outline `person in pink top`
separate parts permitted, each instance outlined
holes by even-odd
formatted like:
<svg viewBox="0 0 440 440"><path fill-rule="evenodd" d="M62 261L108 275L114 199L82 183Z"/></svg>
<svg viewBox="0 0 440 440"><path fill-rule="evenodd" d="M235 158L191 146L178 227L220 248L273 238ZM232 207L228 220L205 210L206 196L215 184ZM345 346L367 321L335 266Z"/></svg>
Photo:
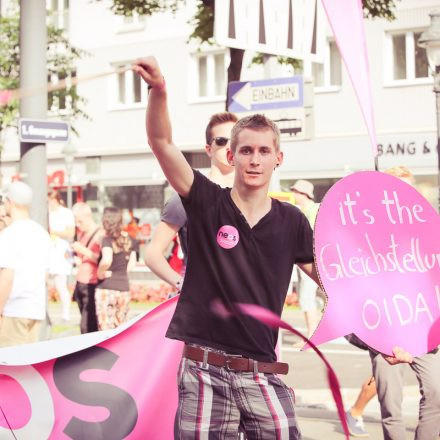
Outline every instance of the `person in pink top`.
<svg viewBox="0 0 440 440"><path fill-rule="evenodd" d="M73 210L77 232L77 240L73 243L72 247L80 261L78 268L74 293L74 297L77 302L81 315L80 327L81 333L93 332L98 330L95 302L95 292L98 281L98 261L101 250L101 243L104 233L103 229L94 222L91 209L86 203L78 203L74 205Z"/></svg>

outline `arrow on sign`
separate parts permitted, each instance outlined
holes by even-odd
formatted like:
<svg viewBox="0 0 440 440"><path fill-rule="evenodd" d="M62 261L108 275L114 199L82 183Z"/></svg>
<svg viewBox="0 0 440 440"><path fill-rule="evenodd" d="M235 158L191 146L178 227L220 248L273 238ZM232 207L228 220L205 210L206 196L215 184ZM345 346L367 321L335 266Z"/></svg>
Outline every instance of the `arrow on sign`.
<svg viewBox="0 0 440 440"><path fill-rule="evenodd" d="M245 109L247 110L251 110L252 108L252 89L251 84L252 83L248 82L244 85L245 86L241 88L232 96L232 100L234 101Z"/></svg>
<svg viewBox="0 0 440 440"><path fill-rule="evenodd" d="M303 106L303 78L298 77L292 77L273 79L269 79L245 82L233 82L229 84L229 92L228 109L233 112L251 112L261 111L278 108L291 108Z"/></svg>

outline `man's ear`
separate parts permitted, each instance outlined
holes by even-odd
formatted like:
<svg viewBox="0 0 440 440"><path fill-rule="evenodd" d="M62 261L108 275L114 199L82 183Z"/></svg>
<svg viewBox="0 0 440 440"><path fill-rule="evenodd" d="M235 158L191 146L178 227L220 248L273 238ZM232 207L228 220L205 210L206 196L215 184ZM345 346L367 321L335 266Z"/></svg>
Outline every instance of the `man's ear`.
<svg viewBox="0 0 440 440"><path fill-rule="evenodd" d="M206 144L205 147L205 151L209 158L210 157L211 159L212 155L212 146L210 144Z"/></svg>
<svg viewBox="0 0 440 440"><path fill-rule="evenodd" d="M231 149L229 147L226 152L226 157L229 164L229 165L234 166L234 155Z"/></svg>
<svg viewBox="0 0 440 440"><path fill-rule="evenodd" d="M278 161L276 166L279 167L283 162L283 152L281 151L280 150L277 154L277 161Z"/></svg>

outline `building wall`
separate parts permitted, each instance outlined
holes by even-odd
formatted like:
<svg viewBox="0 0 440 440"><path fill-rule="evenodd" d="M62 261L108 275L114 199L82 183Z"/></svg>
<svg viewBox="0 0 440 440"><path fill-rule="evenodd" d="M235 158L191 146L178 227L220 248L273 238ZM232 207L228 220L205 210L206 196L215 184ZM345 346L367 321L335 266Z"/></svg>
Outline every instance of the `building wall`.
<svg viewBox="0 0 440 440"><path fill-rule="evenodd" d="M159 59L167 84L174 140L185 151L202 151L204 144L204 129L210 114L224 110L224 96L213 99L194 99L193 92L198 86L191 55L196 53L221 49L214 47L198 47L195 42L187 43L191 29L187 22L195 10L193 1L176 14L160 14L132 26L124 25L123 18L114 16L109 9L110 1L94 2L87 0L70 1L70 18L69 33L72 43L85 50L90 54L78 63L78 77L86 77L109 71L118 63L128 63L140 57L154 55ZM381 169L394 165L407 164L418 176L428 176L429 181L437 172L435 104L431 78L400 84L390 84L385 75L391 58L386 36L388 32L426 28L429 24L429 12L439 5L437 0L403 0L397 3L396 21L365 20L377 133L383 154L378 160ZM117 77L113 76L80 83L77 91L88 100L86 109L92 120L75 123L81 137L72 139L78 149L73 178L82 183L90 181L97 185L109 185L113 181L154 185L164 177L146 142L144 123L146 101L124 107L116 105ZM374 162L361 111L345 68L343 68L341 85L314 92L314 136L312 140L283 142L285 161L278 174L284 186L296 178L326 179L338 178L357 170L374 168ZM3 155L3 175L16 174L17 143L10 139ZM48 145L49 171L62 166L61 145ZM261 78L264 73L262 66L248 68L252 53L245 56L242 80ZM85 170L86 156L101 156L101 173L89 176ZM287 68L273 68L272 76L292 74ZM326 34L331 38L329 27Z"/></svg>

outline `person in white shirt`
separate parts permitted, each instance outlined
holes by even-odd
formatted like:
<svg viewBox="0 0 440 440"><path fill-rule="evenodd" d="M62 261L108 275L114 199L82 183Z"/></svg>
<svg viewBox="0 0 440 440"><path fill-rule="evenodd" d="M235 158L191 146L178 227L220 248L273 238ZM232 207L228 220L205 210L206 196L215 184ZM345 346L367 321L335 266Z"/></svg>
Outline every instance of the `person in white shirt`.
<svg viewBox="0 0 440 440"><path fill-rule="evenodd" d="M70 314L71 294L67 288L68 276L72 274L73 261L70 243L73 239L75 232L75 223L74 216L71 210L66 208L59 192L55 190L51 190L48 195L49 221L49 230L53 245L52 250L51 262L49 272L53 277L54 284L59 295L62 307L62 318L65 322L70 320Z"/></svg>
<svg viewBox="0 0 440 440"><path fill-rule="evenodd" d="M29 218L29 209L32 199L32 189L23 182L13 182L2 191L2 195L7 213L11 219L11 224L0 233L0 347L24 344L37 341L41 322L45 318L46 308L46 276L50 260L51 242L48 232L38 223Z"/></svg>

